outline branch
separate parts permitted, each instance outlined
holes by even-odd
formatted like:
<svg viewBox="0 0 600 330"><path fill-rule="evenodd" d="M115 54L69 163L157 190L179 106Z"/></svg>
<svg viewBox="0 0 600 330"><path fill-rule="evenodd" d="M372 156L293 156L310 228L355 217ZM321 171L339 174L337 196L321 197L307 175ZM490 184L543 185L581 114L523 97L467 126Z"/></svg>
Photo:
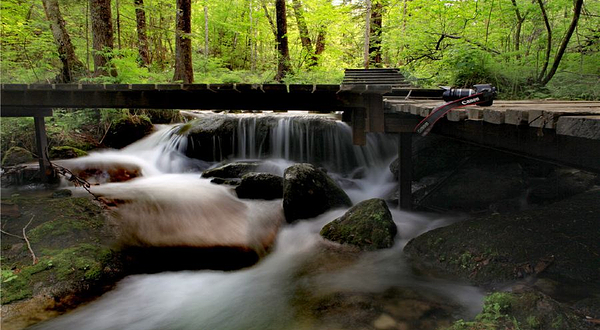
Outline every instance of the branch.
<svg viewBox="0 0 600 330"><path fill-rule="evenodd" d="M460 36L445 34L440 34L441 37L437 44L439 44L443 38L458 39L456 40L461 39L480 48L485 51L499 55L502 53L498 51L490 48L476 41L471 40L464 37Z"/></svg>
<svg viewBox="0 0 600 330"><path fill-rule="evenodd" d="M25 232L26 228L30 225L35 215L32 215L31 219L29 221L25 227L22 228L23 238L26 242L29 250L32 256L33 261L33 265L35 265L38 261L37 257L36 257L34 252L31 246L30 242L27 237Z"/></svg>
<svg viewBox="0 0 600 330"><path fill-rule="evenodd" d="M56 170L57 174L64 176L68 181L72 182L75 187L81 187L85 189L89 194L93 196L95 200L100 201L98 196L93 193L89 189L91 185L88 181L79 177L73 173L68 169L58 165L51 163L51 164Z"/></svg>

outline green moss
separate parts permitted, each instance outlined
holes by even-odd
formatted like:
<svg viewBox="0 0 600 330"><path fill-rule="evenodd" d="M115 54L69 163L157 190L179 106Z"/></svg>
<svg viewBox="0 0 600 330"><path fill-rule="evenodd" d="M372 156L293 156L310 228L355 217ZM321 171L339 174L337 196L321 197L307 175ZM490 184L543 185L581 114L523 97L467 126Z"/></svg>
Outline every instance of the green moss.
<svg viewBox="0 0 600 330"><path fill-rule="evenodd" d="M50 158L55 159L63 159L81 157L86 156L89 154L87 152L78 148L69 146L60 146L58 147L52 147L49 152L49 154Z"/></svg>

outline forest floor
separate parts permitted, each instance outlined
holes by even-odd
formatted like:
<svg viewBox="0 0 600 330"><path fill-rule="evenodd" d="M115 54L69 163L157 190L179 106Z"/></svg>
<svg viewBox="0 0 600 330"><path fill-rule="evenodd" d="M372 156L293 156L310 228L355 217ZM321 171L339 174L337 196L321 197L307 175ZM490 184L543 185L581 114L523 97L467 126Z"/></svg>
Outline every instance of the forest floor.
<svg viewBox="0 0 600 330"><path fill-rule="evenodd" d="M61 314L96 297L110 288L123 274L119 256L115 248L117 232L105 210L97 203L89 198L79 198L71 197L64 191L25 192L15 193L5 196L4 191L1 202L2 210L1 222L2 234L1 293L3 329L20 329Z"/></svg>

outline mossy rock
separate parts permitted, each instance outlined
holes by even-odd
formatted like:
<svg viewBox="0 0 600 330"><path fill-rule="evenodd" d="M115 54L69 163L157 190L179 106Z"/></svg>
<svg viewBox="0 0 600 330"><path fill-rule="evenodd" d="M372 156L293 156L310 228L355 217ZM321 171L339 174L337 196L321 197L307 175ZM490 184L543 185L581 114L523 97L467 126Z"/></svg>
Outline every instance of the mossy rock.
<svg viewBox="0 0 600 330"><path fill-rule="evenodd" d="M391 213L385 201L381 199L369 199L356 204L341 217L331 222L324 226L320 233L326 239L343 244L348 244L356 246L364 250L372 250L386 248L393 246L397 228L393 221Z"/></svg>
<svg viewBox="0 0 600 330"><path fill-rule="evenodd" d="M24 197L18 196L2 201L3 205L8 203L18 208L19 212L2 217L2 227L7 232L15 234L20 233L26 227L26 234L37 258L36 262L32 265L32 256L24 242L12 236L2 234L2 304L9 304L37 296L48 296L57 301L62 300L67 296L78 297L82 299L89 298L104 290L105 285L114 283L122 275L118 251L114 248L116 243L116 233L101 207L88 198L52 198L49 193L48 198L40 197Z"/></svg>
<svg viewBox="0 0 600 330"><path fill-rule="evenodd" d="M352 202L345 192L327 174L310 164L305 163L303 164L297 164L287 168L284 173L283 198L283 208L287 222L291 222L301 219L313 218L331 209L339 207L348 207L352 206Z"/></svg>
<svg viewBox="0 0 600 330"><path fill-rule="evenodd" d="M404 250L415 266L429 272L433 271L439 275L463 279L473 283L486 286L541 274L552 279L596 283L600 280L600 259L596 256L600 248L600 229L598 218L600 211L600 189L581 194L547 206L511 214L484 216L463 221L427 232L409 241Z"/></svg>
<svg viewBox="0 0 600 330"><path fill-rule="evenodd" d="M87 152L77 148L69 146L60 146L58 147L52 147L49 152L49 157L52 159L68 159L86 156L89 154Z"/></svg>
<svg viewBox="0 0 600 330"><path fill-rule="evenodd" d="M528 291L530 292L507 293L509 292L496 292L487 296L484 301L483 311L477 316L474 321L466 321L460 320L446 330L492 329L551 330L590 330L594 329L594 325L584 319L583 315L578 315L570 308L543 294L538 292Z"/></svg>
<svg viewBox="0 0 600 330"><path fill-rule="evenodd" d="M104 144L109 147L119 149L139 140L153 131L153 124L147 116L139 115L133 115L131 116L124 116L114 122L104 138Z"/></svg>
<svg viewBox="0 0 600 330"><path fill-rule="evenodd" d="M34 161L34 158L31 152L21 147L14 146L7 150L2 159L2 166L13 166L25 163Z"/></svg>

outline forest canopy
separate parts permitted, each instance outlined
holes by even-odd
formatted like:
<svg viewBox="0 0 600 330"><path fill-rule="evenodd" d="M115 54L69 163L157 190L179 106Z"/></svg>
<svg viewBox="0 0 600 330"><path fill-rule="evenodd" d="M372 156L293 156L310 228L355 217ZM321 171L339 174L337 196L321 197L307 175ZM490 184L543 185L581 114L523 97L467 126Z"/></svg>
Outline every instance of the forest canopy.
<svg viewBox="0 0 600 330"><path fill-rule="evenodd" d="M340 83L346 68L398 67L414 85L426 87L448 85L461 87L486 82L498 86L503 98L553 97L577 99L600 99L600 1L592 0L250 0L1 0L1 71L3 83L65 82L96 83L163 83L167 82L226 83Z"/></svg>

